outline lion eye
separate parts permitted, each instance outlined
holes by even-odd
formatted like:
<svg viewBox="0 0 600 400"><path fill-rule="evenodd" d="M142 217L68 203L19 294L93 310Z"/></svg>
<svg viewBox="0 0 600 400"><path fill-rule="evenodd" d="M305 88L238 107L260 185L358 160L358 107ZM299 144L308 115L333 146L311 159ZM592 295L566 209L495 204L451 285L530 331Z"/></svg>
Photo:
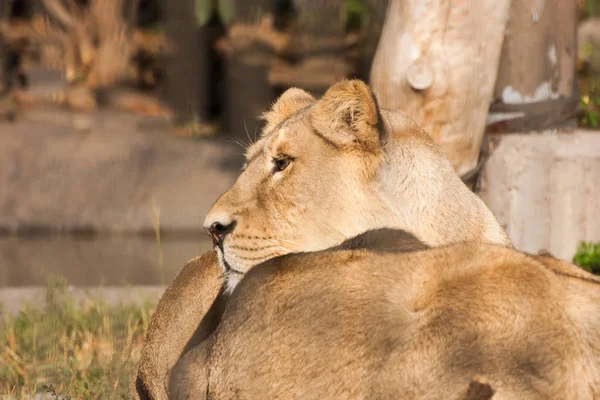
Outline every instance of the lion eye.
<svg viewBox="0 0 600 400"><path fill-rule="evenodd" d="M288 157L281 157L283 158L278 158L274 159L275 170L276 172L280 172L284 170L288 167L292 160Z"/></svg>

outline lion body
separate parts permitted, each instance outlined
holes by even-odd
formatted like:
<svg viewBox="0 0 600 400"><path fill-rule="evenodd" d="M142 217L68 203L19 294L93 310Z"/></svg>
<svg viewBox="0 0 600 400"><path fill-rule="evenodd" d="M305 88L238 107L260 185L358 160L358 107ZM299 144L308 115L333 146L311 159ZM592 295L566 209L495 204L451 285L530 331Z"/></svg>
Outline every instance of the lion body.
<svg viewBox="0 0 600 400"><path fill-rule="evenodd" d="M221 323L209 340L187 353L173 369L170 388L171 398L250 399L464 399L469 380L476 375L485 376L496 392L494 399L592 399L600 396L600 280L574 266L554 259L530 256L501 246L478 243L464 243L434 249L406 252L338 249L279 257L254 268L246 275L229 299Z"/></svg>
<svg viewBox="0 0 600 400"><path fill-rule="evenodd" d="M473 374L485 375L497 390L497 398L588 398L598 394L599 292L596 279L573 266L548 257L530 256L514 251L502 227L481 200L467 188L427 134L402 114L379 109L367 86L354 80L336 84L319 100L296 88L287 91L266 115L267 124L261 138L246 151L247 164L234 186L211 207L204 228L220 227L215 250L188 264L168 289L151 321L132 395L156 400L167 399L166 381L175 361L179 360L170 377L171 398L262 398L460 398ZM401 246L382 247L386 237L371 238L365 246L354 249L338 245L367 231L384 228L410 232L412 239L395 239Z"/></svg>

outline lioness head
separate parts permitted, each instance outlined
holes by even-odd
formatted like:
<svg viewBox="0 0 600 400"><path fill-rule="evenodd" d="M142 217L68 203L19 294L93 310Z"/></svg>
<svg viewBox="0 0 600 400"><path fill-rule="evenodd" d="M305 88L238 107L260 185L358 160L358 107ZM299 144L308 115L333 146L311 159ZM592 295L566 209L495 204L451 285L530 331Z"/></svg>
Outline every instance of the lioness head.
<svg viewBox="0 0 600 400"><path fill-rule="evenodd" d="M231 289L250 268L273 257L293 252L323 250L368 230L387 227L407 230L425 243L433 246L468 240L476 240L508 244L508 239L494 217L484 204L465 186L428 136L401 114L379 109L375 98L364 82L354 80L335 83L319 101L303 90L293 88L285 92L265 116L267 122L260 139L247 149L245 166L235 184L213 205L203 225L213 240Z"/></svg>

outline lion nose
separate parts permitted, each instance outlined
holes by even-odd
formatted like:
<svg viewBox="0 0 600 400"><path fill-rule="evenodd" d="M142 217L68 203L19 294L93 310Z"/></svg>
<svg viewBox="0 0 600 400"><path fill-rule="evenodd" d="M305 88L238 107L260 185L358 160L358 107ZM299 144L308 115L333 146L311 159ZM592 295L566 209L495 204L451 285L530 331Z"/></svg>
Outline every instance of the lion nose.
<svg viewBox="0 0 600 400"><path fill-rule="evenodd" d="M225 224L218 222L214 222L207 227L204 228L213 240L213 245L222 245L223 242L226 236L234 230L236 223L235 219L230 222Z"/></svg>

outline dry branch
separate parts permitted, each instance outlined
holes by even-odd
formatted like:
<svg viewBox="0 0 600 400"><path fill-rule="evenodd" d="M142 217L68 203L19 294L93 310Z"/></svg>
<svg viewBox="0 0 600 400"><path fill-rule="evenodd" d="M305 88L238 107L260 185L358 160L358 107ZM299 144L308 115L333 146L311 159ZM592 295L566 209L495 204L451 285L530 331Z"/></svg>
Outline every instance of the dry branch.
<svg viewBox="0 0 600 400"><path fill-rule="evenodd" d="M5 43L10 46L23 45L38 55L43 66L63 72L70 86L67 90L43 96L20 92L16 96L16 102L22 107L27 107L52 104L63 105L75 110L91 110L96 108L96 89L108 88L129 76L135 70L134 59L135 54L142 54L147 58L157 58L168 51L168 44L163 34L155 32L134 29L123 14L123 0L91 0L86 7L80 7L72 0L41 0L48 15L35 17L30 21L17 24L0 21L0 35ZM128 98L126 109L141 108L144 113L157 114L157 106L144 103L139 108ZM136 74L145 76L144 82L154 83L152 71L138 70Z"/></svg>
<svg viewBox="0 0 600 400"><path fill-rule="evenodd" d="M123 5L122 0L92 0L86 8L75 9L69 12L59 0L43 0L43 4L50 15L60 22L60 27L46 19L38 20L34 26L35 38L39 42L42 58L42 62L50 67L64 70L69 82L79 82L89 88L104 87L113 84L125 75L134 49L132 35L128 33L127 25L122 15Z"/></svg>
<svg viewBox="0 0 600 400"><path fill-rule="evenodd" d="M33 36L40 49L42 63L51 68L64 71L68 82L79 83L89 88L107 87L124 78L128 72L133 55L139 50L155 56L166 51L168 46L163 35L155 33L131 29L123 13L123 0L91 0L86 8L82 8L72 5L68 8L59 0L43 0L43 4L48 12L59 24L54 23L48 18L35 19L33 26Z"/></svg>
<svg viewBox="0 0 600 400"><path fill-rule="evenodd" d="M66 28L70 28L74 26L75 22L70 12L68 12L60 2L59 0L41 0L41 2L44 7L48 12L51 15L60 23Z"/></svg>
<svg viewBox="0 0 600 400"><path fill-rule="evenodd" d="M276 54L283 52L289 43L289 36L285 33L275 30L273 26L273 19L271 15L267 15L261 19L260 23L254 24L238 23L234 24L228 29L227 36L219 40L216 44L217 50L222 54L226 56L230 56L234 53L244 51L258 44L268 49L272 52Z"/></svg>
<svg viewBox="0 0 600 400"><path fill-rule="evenodd" d="M241 23L232 24L228 31L227 36L217 41L217 48L225 57L237 52L243 52L257 45L261 46L276 56L287 58L295 58L301 56L325 55L353 48L358 44L359 35L355 33L349 33L343 36L329 35L321 36L297 32L290 33L279 31L274 28L272 16L268 15L262 18L260 22L255 24Z"/></svg>

